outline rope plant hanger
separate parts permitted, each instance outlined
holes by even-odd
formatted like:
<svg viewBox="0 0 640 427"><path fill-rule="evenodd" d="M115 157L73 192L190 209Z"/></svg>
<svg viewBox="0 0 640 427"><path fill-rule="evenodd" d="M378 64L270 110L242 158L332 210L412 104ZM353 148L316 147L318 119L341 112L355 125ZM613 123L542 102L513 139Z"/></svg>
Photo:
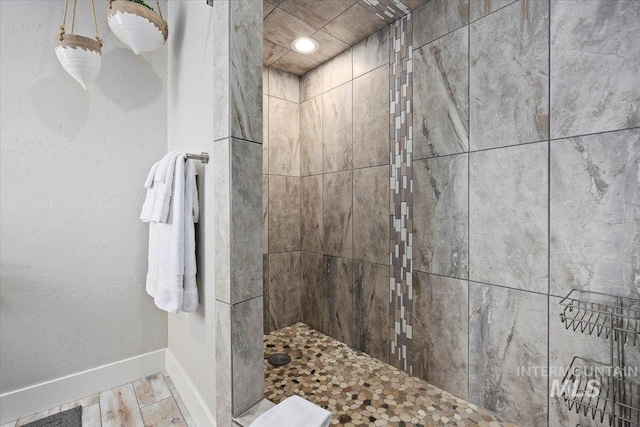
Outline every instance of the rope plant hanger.
<svg viewBox="0 0 640 427"><path fill-rule="evenodd" d="M77 0L73 0L73 7L71 21L71 34L66 34L66 23L69 6L69 0L65 0L64 10L62 23L59 28L59 33L54 43L56 55L59 61L67 73L73 77L86 90L88 85L96 78L100 71L101 67L101 49L103 42L99 35L94 0L91 1L93 16L93 22L95 30L95 39L74 34L77 5Z"/></svg>
<svg viewBox="0 0 640 427"><path fill-rule="evenodd" d="M137 55L144 52L149 52L157 49L163 45L167 39L168 35L168 26L162 15L159 0L156 0L157 12L142 0L108 0L109 4L108 19L109 26L115 35Z"/></svg>

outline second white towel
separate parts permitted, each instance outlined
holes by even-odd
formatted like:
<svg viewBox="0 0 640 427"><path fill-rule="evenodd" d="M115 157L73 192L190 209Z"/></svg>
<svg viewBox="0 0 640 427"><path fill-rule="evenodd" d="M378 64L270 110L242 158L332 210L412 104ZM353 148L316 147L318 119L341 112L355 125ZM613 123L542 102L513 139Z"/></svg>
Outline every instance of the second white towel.
<svg viewBox="0 0 640 427"><path fill-rule="evenodd" d="M146 282L147 293L153 297L156 306L169 312L196 311L198 304L198 290L196 284L195 225L199 219L199 206L196 183L196 169L192 160L185 161L185 153L178 153L174 158L174 166L169 168L173 177L167 176L164 184L172 181L170 196L167 200L168 209L166 222L150 221L148 261L149 265Z"/></svg>

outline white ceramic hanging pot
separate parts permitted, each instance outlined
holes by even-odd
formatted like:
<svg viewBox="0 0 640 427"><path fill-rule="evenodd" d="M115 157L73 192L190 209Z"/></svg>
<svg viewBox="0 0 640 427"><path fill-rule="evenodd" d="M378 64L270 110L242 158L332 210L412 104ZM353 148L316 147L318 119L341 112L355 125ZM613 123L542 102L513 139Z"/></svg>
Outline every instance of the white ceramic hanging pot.
<svg viewBox="0 0 640 427"><path fill-rule="evenodd" d="M72 76L86 90L88 85L98 76L101 68L101 46L98 40L82 36L70 34L63 34L55 40L55 51L59 61L68 74Z"/></svg>
<svg viewBox="0 0 640 427"><path fill-rule="evenodd" d="M115 35L137 55L144 52L149 52L157 49L163 45L167 39L168 35L168 30L167 23L163 20L161 16L143 5L127 0L113 0L109 2L108 22L109 26Z"/></svg>

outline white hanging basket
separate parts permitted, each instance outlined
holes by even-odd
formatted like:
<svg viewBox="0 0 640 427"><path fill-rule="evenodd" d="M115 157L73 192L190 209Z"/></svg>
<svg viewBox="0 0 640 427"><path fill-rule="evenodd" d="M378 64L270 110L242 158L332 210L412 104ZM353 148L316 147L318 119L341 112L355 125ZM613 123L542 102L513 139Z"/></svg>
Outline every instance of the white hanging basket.
<svg viewBox="0 0 640 427"><path fill-rule="evenodd" d="M153 51L157 49L163 45L167 39L168 35L168 29L167 24L160 15L140 4L126 0L110 1L108 19L109 26L115 35L136 54Z"/></svg>
<svg viewBox="0 0 640 427"><path fill-rule="evenodd" d="M86 90L88 85L98 76L101 68L101 45L97 40L82 36L70 34L63 34L55 40L55 51L59 61L68 74L72 76Z"/></svg>

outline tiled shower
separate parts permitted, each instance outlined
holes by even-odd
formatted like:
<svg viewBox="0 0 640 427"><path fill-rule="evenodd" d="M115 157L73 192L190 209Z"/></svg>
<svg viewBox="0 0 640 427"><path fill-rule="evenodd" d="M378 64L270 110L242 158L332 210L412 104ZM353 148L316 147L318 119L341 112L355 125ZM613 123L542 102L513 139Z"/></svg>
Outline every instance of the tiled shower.
<svg viewBox="0 0 640 427"><path fill-rule="evenodd" d="M552 396L553 381L576 354L597 359L608 353L608 341L566 330L560 319L560 300L574 288L637 298L640 294L640 185L639 46L631 42L638 30L640 3L633 1L536 0L532 1L433 0L299 77L268 66L264 70L263 254L264 258L265 334L300 321L355 348L522 425L591 425L591 418L570 413L561 397ZM628 366L640 364L638 347L627 348ZM532 367L546 373L522 374L521 367Z"/></svg>

